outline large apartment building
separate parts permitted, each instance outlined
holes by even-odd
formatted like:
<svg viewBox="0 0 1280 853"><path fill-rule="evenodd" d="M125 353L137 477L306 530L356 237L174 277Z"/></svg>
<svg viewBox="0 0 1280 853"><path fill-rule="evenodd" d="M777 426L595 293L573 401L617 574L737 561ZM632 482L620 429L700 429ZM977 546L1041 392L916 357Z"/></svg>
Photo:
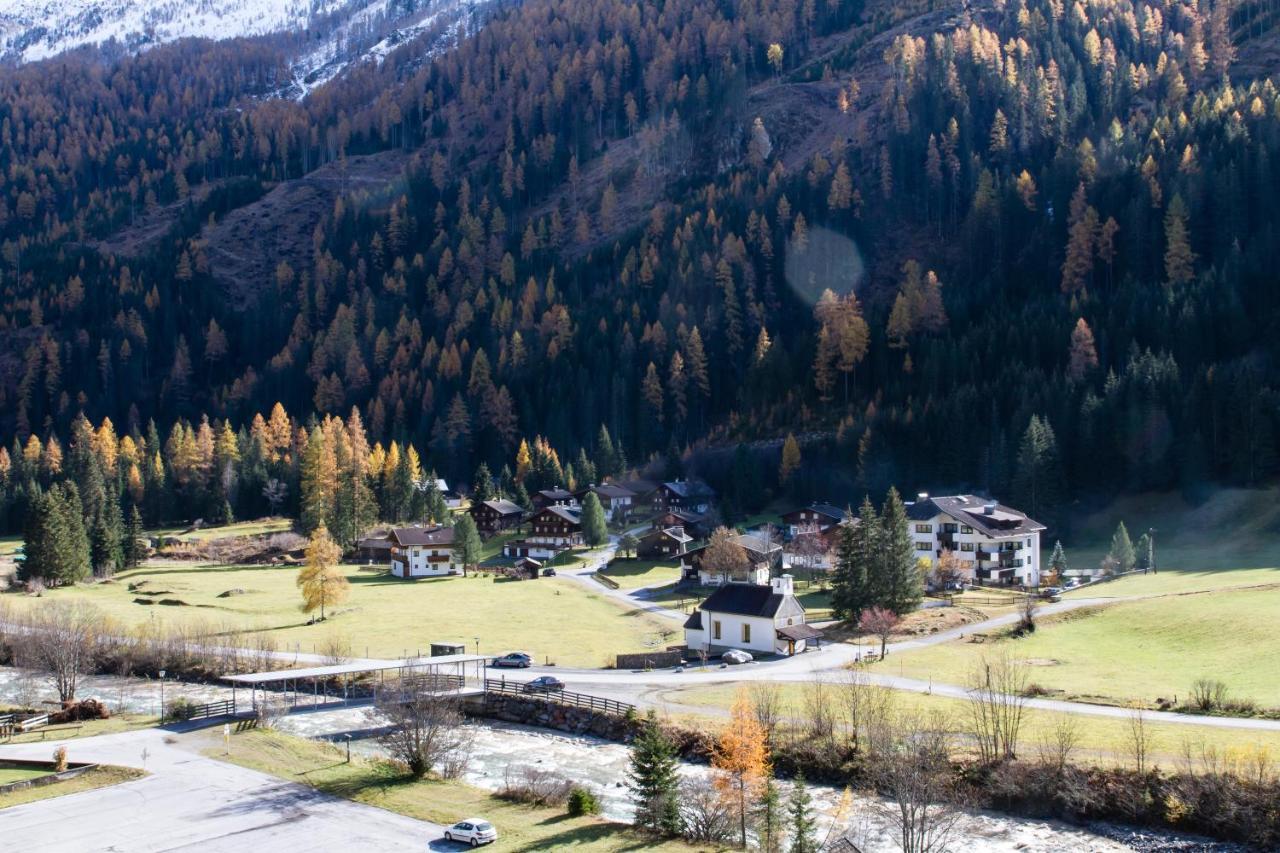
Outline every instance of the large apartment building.
<svg viewBox="0 0 1280 853"><path fill-rule="evenodd" d="M1040 578L1040 534L1046 527L1019 511L990 500L970 495L934 497L922 492L916 501L907 505L911 533L918 557L935 568L944 552L949 551L959 558L961 570L967 580L991 584L1038 586Z"/></svg>

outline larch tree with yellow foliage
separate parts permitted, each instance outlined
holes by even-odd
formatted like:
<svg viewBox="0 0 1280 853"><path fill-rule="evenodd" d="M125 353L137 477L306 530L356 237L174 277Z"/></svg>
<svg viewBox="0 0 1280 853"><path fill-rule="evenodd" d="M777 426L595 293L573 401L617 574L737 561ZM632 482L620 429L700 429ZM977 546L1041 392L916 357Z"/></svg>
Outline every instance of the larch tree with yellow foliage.
<svg viewBox="0 0 1280 853"><path fill-rule="evenodd" d="M766 742L766 731L754 714L751 702L745 689L739 688L732 707L730 724L720 735L710 757L714 772L713 785L739 825L741 846L746 848L748 820L772 772Z"/></svg>
<svg viewBox="0 0 1280 853"><path fill-rule="evenodd" d="M334 542L325 526L321 525L313 533L305 553L305 563L298 573L297 584L303 595L303 612L310 613L319 609L321 622L326 618L326 609L341 603L349 596L349 581L337 565L341 555L338 545Z"/></svg>

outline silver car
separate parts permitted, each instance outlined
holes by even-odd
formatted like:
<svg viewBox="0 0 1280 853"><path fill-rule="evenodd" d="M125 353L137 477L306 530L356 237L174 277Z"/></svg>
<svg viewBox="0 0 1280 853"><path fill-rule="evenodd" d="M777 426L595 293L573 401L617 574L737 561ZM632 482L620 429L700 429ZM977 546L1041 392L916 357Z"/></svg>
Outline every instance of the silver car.
<svg viewBox="0 0 1280 853"><path fill-rule="evenodd" d="M497 831L492 824L487 821L477 818L468 818L455 824L444 832L444 837L446 841L468 843L473 847L494 842L498 839Z"/></svg>

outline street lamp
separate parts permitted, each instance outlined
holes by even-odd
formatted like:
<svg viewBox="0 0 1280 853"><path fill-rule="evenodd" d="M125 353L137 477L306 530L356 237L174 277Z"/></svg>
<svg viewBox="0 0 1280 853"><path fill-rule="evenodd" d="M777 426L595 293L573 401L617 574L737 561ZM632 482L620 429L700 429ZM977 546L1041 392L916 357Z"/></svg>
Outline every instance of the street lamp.
<svg viewBox="0 0 1280 853"><path fill-rule="evenodd" d="M1154 558L1154 539L1156 532L1155 528L1151 527L1148 532L1148 545L1147 566L1149 571L1154 574L1158 573Z"/></svg>
<svg viewBox="0 0 1280 853"><path fill-rule="evenodd" d="M476 654L478 657L480 653L479 648L480 637L474 637L474 641L476 650Z"/></svg>
<svg viewBox="0 0 1280 853"><path fill-rule="evenodd" d="M165 715L164 686L164 680L166 676L166 671L162 668L158 673L160 680L160 717L163 722Z"/></svg>

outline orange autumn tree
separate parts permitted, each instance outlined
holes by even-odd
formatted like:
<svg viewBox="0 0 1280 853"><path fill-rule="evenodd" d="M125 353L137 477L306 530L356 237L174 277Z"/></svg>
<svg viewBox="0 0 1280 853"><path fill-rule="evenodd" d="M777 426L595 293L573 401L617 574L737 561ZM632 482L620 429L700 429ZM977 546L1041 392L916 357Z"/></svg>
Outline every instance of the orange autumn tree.
<svg viewBox="0 0 1280 853"><path fill-rule="evenodd" d="M715 772L713 785L734 815L740 827L740 843L745 849L747 842L747 823L749 815L772 772L766 741L766 731L757 719L745 689L739 688L732 707L730 724L718 739L711 756L711 764Z"/></svg>

